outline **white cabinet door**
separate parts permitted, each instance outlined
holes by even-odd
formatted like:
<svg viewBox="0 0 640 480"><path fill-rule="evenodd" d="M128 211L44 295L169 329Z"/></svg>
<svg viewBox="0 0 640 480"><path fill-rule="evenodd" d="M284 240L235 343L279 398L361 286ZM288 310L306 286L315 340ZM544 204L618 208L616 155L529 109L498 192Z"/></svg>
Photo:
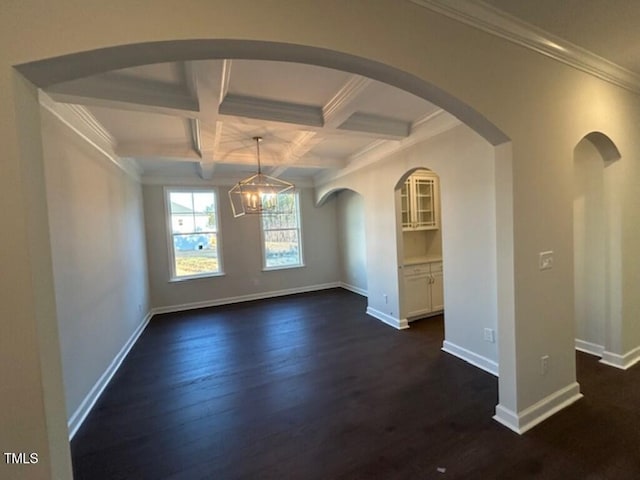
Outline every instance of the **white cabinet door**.
<svg viewBox="0 0 640 480"><path fill-rule="evenodd" d="M412 319L432 313L444 310L444 302L442 262L433 262L417 265L405 266L404 275L404 294L406 313L407 318Z"/></svg>
<svg viewBox="0 0 640 480"><path fill-rule="evenodd" d="M430 287L431 293L431 311L436 312L444 309L443 281L443 275L441 271L438 273L431 273L431 283Z"/></svg>
<svg viewBox="0 0 640 480"><path fill-rule="evenodd" d="M411 194L410 180L408 178L405 183L401 189L401 208L402 226L403 230L408 230L412 229L413 223L412 217Z"/></svg>
<svg viewBox="0 0 640 480"><path fill-rule="evenodd" d="M435 177L428 177L415 175L412 179L413 213L414 219L413 228L417 230L437 228L435 205Z"/></svg>
<svg viewBox="0 0 640 480"><path fill-rule="evenodd" d="M419 172L411 175L405 182L401 190L401 205L402 227L404 231L439 229L439 200L438 177L432 174Z"/></svg>
<svg viewBox="0 0 640 480"><path fill-rule="evenodd" d="M427 274L422 274L420 275L411 275L405 276L404 282L405 286L405 290L404 294L406 303L407 317L413 317L430 312L430 305L431 301L430 296L430 276Z"/></svg>

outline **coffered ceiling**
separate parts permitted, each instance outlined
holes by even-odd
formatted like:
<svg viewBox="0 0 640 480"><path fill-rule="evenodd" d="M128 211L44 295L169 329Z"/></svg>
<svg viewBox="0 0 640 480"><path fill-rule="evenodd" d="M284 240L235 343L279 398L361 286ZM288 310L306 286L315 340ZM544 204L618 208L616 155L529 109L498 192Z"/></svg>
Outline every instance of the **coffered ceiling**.
<svg viewBox="0 0 640 480"><path fill-rule="evenodd" d="M145 176L196 177L211 179L215 176L229 178L256 171L256 153L254 136L262 136L261 160L266 173L287 178L311 178L320 173L343 168L362 153L407 139L421 125L432 117L445 114L431 103L388 85L355 75L326 68L294 63L241 60L211 60L157 64L120 70L55 85L45 91L55 101L82 105L111 138L118 157L135 159Z"/></svg>

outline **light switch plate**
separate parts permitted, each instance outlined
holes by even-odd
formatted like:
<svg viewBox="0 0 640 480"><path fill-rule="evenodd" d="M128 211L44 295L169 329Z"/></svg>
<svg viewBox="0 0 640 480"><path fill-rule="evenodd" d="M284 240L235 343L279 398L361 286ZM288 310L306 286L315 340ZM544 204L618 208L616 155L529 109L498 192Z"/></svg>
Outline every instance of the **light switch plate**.
<svg viewBox="0 0 640 480"><path fill-rule="evenodd" d="M539 255L539 269L542 270L548 270L552 268L553 266L553 251L546 251L544 252L540 252Z"/></svg>
<svg viewBox="0 0 640 480"><path fill-rule="evenodd" d="M495 341L495 334L493 329L489 328L485 328L484 331L484 340L490 343L494 343Z"/></svg>

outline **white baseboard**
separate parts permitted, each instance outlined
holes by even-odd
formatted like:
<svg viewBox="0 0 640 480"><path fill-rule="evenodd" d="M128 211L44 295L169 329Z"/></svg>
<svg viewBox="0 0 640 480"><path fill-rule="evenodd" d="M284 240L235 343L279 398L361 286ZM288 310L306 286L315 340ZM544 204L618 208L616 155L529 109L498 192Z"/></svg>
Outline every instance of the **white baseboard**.
<svg viewBox="0 0 640 480"><path fill-rule="evenodd" d="M496 406L495 420L518 434L522 434L529 430L561 410L577 401L584 396L580 392L580 388L578 382L574 382L557 391L519 413L516 413L509 409L501 405Z"/></svg>
<svg viewBox="0 0 640 480"><path fill-rule="evenodd" d="M443 343L442 350L463 360L497 377L498 375L498 363L485 357L445 340Z"/></svg>
<svg viewBox="0 0 640 480"><path fill-rule="evenodd" d="M170 306L158 307L152 309L152 315L156 314L171 313L195 309L231 304L250 301L277 297L300 293L304 293L334 288L339 288L342 286L340 282L332 282L330 283L320 284L274 291L262 292L258 293L217 299Z"/></svg>
<svg viewBox="0 0 640 480"><path fill-rule="evenodd" d="M602 357L604 350L604 346L600 345L590 342L582 340L575 338L575 349L582 352L596 356Z"/></svg>
<svg viewBox="0 0 640 480"><path fill-rule="evenodd" d="M365 297L369 296L367 290L362 289L362 288L351 285L344 282L339 282L339 286L342 288L352 292L360 295Z"/></svg>
<svg viewBox="0 0 640 480"><path fill-rule="evenodd" d="M373 308L368 306L366 312L369 315L399 330L410 328L407 319L399 319Z"/></svg>
<svg viewBox="0 0 640 480"><path fill-rule="evenodd" d="M640 359L640 346L635 348L623 355L616 354L605 350L602 354L601 363L614 367L625 370L631 367L637 363Z"/></svg>
<svg viewBox="0 0 640 480"><path fill-rule="evenodd" d="M149 312L124 345L107 368L94 385L79 406L71 416L68 421L69 439L72 440L80 427L124 360L131 349L147 326L152 316L152 312Z"/></svg>

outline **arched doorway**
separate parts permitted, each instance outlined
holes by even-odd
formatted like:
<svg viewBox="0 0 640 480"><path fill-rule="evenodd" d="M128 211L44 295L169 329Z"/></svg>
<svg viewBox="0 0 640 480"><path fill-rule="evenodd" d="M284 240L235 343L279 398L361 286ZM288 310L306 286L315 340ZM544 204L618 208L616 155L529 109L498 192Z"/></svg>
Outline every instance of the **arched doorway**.
<svg viewBox="0 0 640 480"><path fill-rule="evenodd" d="M505 142L509 139L503 133L480 114L445 92L419 78L392 67L334 52L330 52L312 47L305 47L277 44L221 40L217 42L213 41L185 41L172 43L175 48L159 49L149 49L149 45L132 45L76 54L49 60L21 65L17 67L22 74L38 86L44 87L63 81L70 80L108 69L113 69L177 58L214 58L218 55L226 57L249 58L261 58L277 60L302 61L335 68L342 67L346 70L365 75L387 82L447 107L450 112L456 114L491 143L495 145ZM507 378L511 383L516 378Z"/></svg>

